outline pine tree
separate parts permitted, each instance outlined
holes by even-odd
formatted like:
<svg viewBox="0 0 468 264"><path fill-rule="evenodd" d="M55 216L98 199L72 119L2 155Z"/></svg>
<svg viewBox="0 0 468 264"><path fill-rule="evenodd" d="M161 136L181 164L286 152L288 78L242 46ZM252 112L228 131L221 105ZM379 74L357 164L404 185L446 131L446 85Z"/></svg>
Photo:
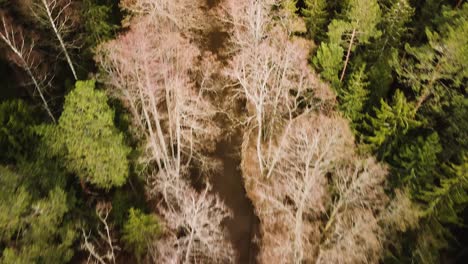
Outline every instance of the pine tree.
<svg viewBox="0 0 468 264"><path fill-rule="evenodd" d="M370 84L366 81L367 77L365 73L365 65L362 65L359 70L353 73L350 78L346 87L339 95L341 102L340 107L345 117L351 120L354 127L358 126L358 123L362 121L365 116L363 112L364 106L368 98L369 91L365 88Z"/></svg>
<svg viewBox="0 0 468 264"><path fill-rule="evenodd" d="M418 127L421 123L414 118L414 106L408 102L404 94L398 89L393 97L392 105L387 104L384 100L381 100L381 108L375 110L375 117L368 117L369 121L364 127L371 133L364 138L370 150L379 152L379 157L383 158L390 154L394 146L396 146L405 134L411 129Z"/></svg>
<svg viewBox="0 0 468 264"><path fill-rule="evenodd" d="M114 186L122 186L125 182L128 175L128 171L129 167L127 157L130 151L124 143L123 135L114 127L114 113L107 103L107 97L104 92L95 90L95 81L78 81L75 88L66 98L63 112L59 120L59 124L55 130L56 147L65 147L65 155L68 161L67 166L70 170L74 172L82 179L90 182L102 188L108 189Z"/></svg>
<svg viewBox="0 0 468 264"><path fill-rule="evenodd" d="M324 36L325 29L324 27L328 20L327 1L325 0L305 0L304 2L305 8L301 8L301 12L304 17L306 24L309 36L316 40L321 40Z"/></svg>
<svg viewBox="0 0 468 264"><path fill-rule="evenodd" d="M342 59L343 53L343 48L337 44L329 43L322 42L319 48L315 57L313 58L313 62L315 66L320 72L321 77L331 83L337 90L340 85L338 74L341 68L343 63Z"/></svg>

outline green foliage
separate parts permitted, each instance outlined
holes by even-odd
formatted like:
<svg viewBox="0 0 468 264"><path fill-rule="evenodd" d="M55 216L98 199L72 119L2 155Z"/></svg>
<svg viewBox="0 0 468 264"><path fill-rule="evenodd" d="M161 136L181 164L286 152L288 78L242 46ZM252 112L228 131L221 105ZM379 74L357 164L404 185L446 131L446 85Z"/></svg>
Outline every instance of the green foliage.
<svg viewBox="0 0 468 264"><path fill-rule="evenodd" d="M377 0L349 0L345 11L343 15L343 19L333 20L329 26L329 30L328 34L330 42L342 45L347 47L351 37L351 33L355 28L356 34L354 41L356 43L367 44L371 38L377 39L383 33L377 28L377 24L381 21L381 12Z"/></svg>
<svg viewBox="0 0 468 264"><path fill-rule="evenodd" d="M393 166L395 175L398 179L399 184L405 184L410 187L413 195L418 196L422 190L432 187L438 175L438 171L439 161L437 157L441 152L442 148L440 144L438 134L435 132L427 137L418 136L416 140L410 141L398 148L397 152L390 161Z"/></svg>
<svg viewBox="0 0 468 264"><path fill-rule="evenodd" d="M351 29L357 29L358 33L358 41L363 44L368 43L371 38L376 38L380 37L381 33L377 26L381 19L381 11L379 6L376 0L349 0L349 6L346 12L346 19L349 23Z"/></svg>
<svg viewBox="0 0 468 264"><path fill-rule="evenodd" d="M468 156L465 156L464 162L460 165L453 165L445 167L445 172L449 177L441 179L440 186L433 186L426 191L422 193L421 198L423 200L428 204L427 208L425 212L426 217L435 217L439 222L463 225L463 219L460 219L459 214L468 204Z"/></svg>
<svg viewBox="0 0 468 264"><path fill-rule="evenodd" d="M126 247L130 252L134 252L136 256L140 258L146 253L148 245L153 239L161 235L162 231L162 228L157 217L151 214L145 214L138 209L131 208L129 211L129 216L128 220L124 226L122 239L125 243Z"/></svg>
<svg viewBox="0 0 468 264"><path fill-rule="evenodd" d="M366 128L370 133L370 135L365 137L365 140L371 151L379 151L382 158L389 154L391 150L406 133L411 129L418 127L421 123L415 120L414 107L411 103L408 102L404 94L399 90L397 90L393 98L392 106L382 100L380 109L376 109L375 117L369 117L369 122L366 126Z"/></svg>
<svg viewBox="0 0 468 264"><path fill-rule="evenodd" d="M428 43L419 47L413 47L406 45L405 49L410 56L403 60L401 64L397 65L396 70L401 80L409 86L418 95L419 105L426 102L431 96L431 106L436 112L440 107L440 102L445 100L443 98L453 96L453 93L457 93L459 88L463 85L468 77L468 69L465 62L468 61L468 39L464 36L468 29L468 4L465 4L460 11L460 16L449 24L441 26L442 31L439 33L426 30L426 34L428 39ZM448 85L451 89L447 89Z"/></svg>
<svg viewBox="0 0 468 264"><path fill-rule="evenodd" d="M324 37L323 33L325 28L324 27L328 20L327 1L325 0L305 0L304 2L305 8L301 8L301 12L304 17L304 22L305 20L308 32L310 37L316 39L320 39Z"/></svg>
<svg viewBox="0 0 468 264"><path fill-rule="evenodd" d="M366 80L367 78L365 72L365 64L360 69L352 74L348 83L346 87L339 95L341 103L340 107L345 117L353 121L353 125L363 120L365 115L363 112L364 106L368 98L369 91L365 89L369 84Z"/></svg>
<svg viewBox="0 0 468 264"><path fill-rule="evenodd" d="M429 186L422 194L420 198L425 204L425 209L423 215L425 219L417 235L416 244L413 250L412 259L415 263L437 263L440 259L440 250L448 248L450 240L454 239L453 235L448 231L447 224L464 226L463 220L460 216L468 204L468 159L466 155L464 162L460 165L456 165L444 166L444 173L449 176L441 179L440 185Z"/></svg>
<svg viewBox="0 0 468 264"><path fill-rule="evenodd" d="M286 10L291 13L296 13L298 9L297 8L297 1L299 0L285 0L281 2L282 7Z"/></svg>
<svg viewBox="0 0 468 264"><path fill-rule="evenodd" d="M401 39L407 34L408 30L407 24L410 22L414 14L414 8L410 4L408 0L397 0L395 1L390 1L390 6L386 6L382 9L384 10L382 20L380 26L384 34L381 39L377 42L378 49L379 47L381 51L386 50L389 48L396 48L401 46Z"/></svg>
<svg viewBox="0 0 468 264"><path fill-rule="evenodd" d="M23 101L19 100L9 101L0 103L0 159L12 161L25 156L30 151L30 147L34 140L34 136L31 127L36 123L31 113L32 111Z"/></svg>
<svg viewBox="0 0 468 264"><path fill-rule="evenodd" d="M58 126L56 129L57 145L66 147L67 167L81 178L94 184L102 188L108 189L114 186L122 186L125 182L128 175L129 168L127 156L131 150L124 144L123 135L114 127L114 113L107 103L107 96L102 92L94 89L95 81L78 81L75 88L66 98L63 112L59 120Z"/></svg>
<svg viewBox="0 0 468 264"><path fill-rule="evenodd" d="M399 50L403 44L402 41L408 34L409 29L407 25L413 16L414 10L409 3L408 0L398 0L396 1L389 1L389 4L383 6L383 17L379 27L383 33L382 37L376 40L370 47L370 52L364 54L366 61L370 67L368 72L372 90L372 96L373 102L378 102L381 98L385 96L393 81L393 77L392 73L393 69L392 65L393 61L393 57L397 55Z"/></svg>
<svg viewBox="0 0 468 264"><path fill-rule="evenodd" d="M7 241L13 237L25 224L25 220L23 217L28 211L31 201L31 197L25 188L20 185L22 178L7 168L0 166L0 241Z"/></svg>
<svg viewBox="0 0 468 264"><path fill-rule="evenodd" d="M112 37L116 29L118 28L117 25L113 24L111 20L112 7L108 4L101 4L96 0L83 0L82 14L84 22L84 27L86 32L85 37L85 41L87 45L90 49L94 49L100 43L108 40Z"/></svg>
<svg viewBox="0 0 468 264"><path fill-rule="evenodd" d="M353 48L360 44L367 44L371 38L378 39L382 33L377 27L377 25L381 19L381 12L378 4L376 0L348 0L346 7L341 19L333 19L328 28L328 32L329 42L332 44L336 44L346 48L354 43ZM355 30L355 35L352 43L350 43L353 30Z"/></svg>
<svg viewBox="0 0 468 264"><path fill-rule="evenodd" d="M336 19L332 20L328 27L328 33L327 33L329 41L327 41L331 44L346 47L347 45L348 38L344 38L343 35L349 31L352 30L349 23L343 20L339 20ZM342 53L340 57L343 57Z"/></svg>
<svg viewBox="0 0 468 264"><path fill-rule="evenodd" d="M459 94L452 97L448 105L443 107L442 111L438 111L434 119L440 120L440 124L437 124L440 128L441 141L444 149L443 152L442 161L446 162L451 160L458 163L462 163L462 153L468 149L468 118L466 118L468 114L468 98L461 94Z"/></svg>
<svg viewBox="0 0 468 264"><path fill-rule="evenodd" d="M15 220L9 219L9 224L6 230L2 230L2 241L6 246L1 261L3 263L64 263L69 261L73 255L72 245L75 239L75 231L69 224L65 222L65 215L69 210L67 202L67 196L64 191L58 188L51 190L46 198L33 202L29 201L26 191L20 187L19 190L11 190L10 188L17 188L10 183L7 187L10 190L2 190L10 197L7 199L15 199L14 194L19 195L19 201L14 204L20 206L9 210L14 214ZM1 173L11 180L11 176L2 169ZM14 233L14 238L9 239L8 236ZM2 225L5 223L2 215ZM2 214L8 212L2 210Z"/></svg>
<svg viewBox="0 0 468 264"><path fill-rule="evenodd" d="M335 87L339 87L339 79L338 75L340 70L343 66L343 52L344 52L342 47L336 44L330 43L330 44L322 42L318 50L316 55L313 59L313 62L316 68L320 71L321 77L328 81Z"/></svg>

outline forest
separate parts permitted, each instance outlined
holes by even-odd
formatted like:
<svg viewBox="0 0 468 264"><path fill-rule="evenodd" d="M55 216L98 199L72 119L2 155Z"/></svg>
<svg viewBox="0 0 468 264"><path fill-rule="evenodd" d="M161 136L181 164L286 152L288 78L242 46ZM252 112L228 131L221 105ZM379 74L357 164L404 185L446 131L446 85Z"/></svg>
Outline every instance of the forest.
<svg viewBox="0 0 468 264"><path fill-rule="evenodd" d="M0 0L0 264L94 263L98 264L203 263L269 264L274 263L356 264L367 263L468 263L468 2L457 0Z"/></svg>

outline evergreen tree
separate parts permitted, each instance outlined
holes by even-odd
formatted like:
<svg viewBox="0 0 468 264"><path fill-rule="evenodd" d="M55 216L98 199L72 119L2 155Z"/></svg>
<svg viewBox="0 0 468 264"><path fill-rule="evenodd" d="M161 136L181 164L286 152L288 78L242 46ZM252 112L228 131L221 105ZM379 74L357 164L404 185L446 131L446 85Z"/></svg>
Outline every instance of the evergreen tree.
<svg viewBox="0 0 468 264"><path fill-rule="evenodd" d="M414 10L409 3L408 0L398 0L394 1L383 1L386 2L382 5L383 13L382 21L379 26L382 32L382 37L378 39L372 44L368 53L364 54L365 60L369 66L368 74L372 89L372 100L377 103L380 98L384 97L388 91L393 80L392 70L393 72L392 58L397 54L402 45L402 41L407 34L409 29L407 25L413 16Z"/></svg>
<svg viewBox="0 0 468 264"><path fill-rule="evenodd" d="M114 33L117 28L117 25L113 24L111 20L112 10L112 4L97 0L83 0L82 13L84 24L85 34L84 36L87 47L92 50L99 44L110 39Z"/></svg>
<svg viewBox="0 0 468 264"><path fill-rule="evenodd" d="M436 112L438 113L432 118L439 121L432 126L439 129L441 137L440 137L443 148L442 162L455 162L459 164L463 161L462 153L468 149L468 117L468 98L462 94L457 94L451 98L447 105L444 106L441 111Z"/></svg>
<svg viewBox="0 0 468 264"><path fill-rule="evenodd" d="M8 101L0 103L0 158L6 161L13 162L27 155L34 140L34 137L32 127L36 122L31 113L30 107L20 100Z"/></svg>
<svg viewBox="0 0 468 264"><path fill-rule="evenodd" d="M445 166L445 173L450 176L441 179L440 186L432 186L426 191L422 193L421 198L423 200L428 204L425 214L428 217L435 217L440 222L463 225L463 220L459 216L461 211L465 208L468 203L468 156L465 155L465 161L460 165L455 165Z"/></svg>
<svg viewBox="0 0 468 264"><path fill-rule="evenodd" d="M368 98L369 91L366 89L369 83L366 81L367 77L365 73L365 64L360 69L352 74L345 89L339 94L341 101L340 107L345 117L346 117L352 121L353 126L357 126L363 119L365 115L363 112L364 106Z"/></svg>
<svg viewBox="0 0 468 264"><path fill-rule="evenodd" d="M338 75L343 63L342 59L343 53L343 48L337 44L329 43L322 42L318 50L316 56L312 59L315 66L320 72L321 77L328 81L336 88L340 86Z"/></svg>
<svg viewBox="0 0 468 264"><path fill-rule="evenodd" d="M305 0L304 2L305 8L301 8L301 12L304 17L306 24L309 36L314 39L317 40L323 39L325 30L325 25L328 21L327 0Z"/></svg>
<svg viewBox="0 0 468 264"><path fill-rule="evenodd" d="M160 226L158 218L154 215L150 214L145 214L138 209L131 208L129 211L129 217L127 221L124 226L122 239L125 243L126 247L129 251L134 253L139 259L147 252L148 246L154 238L158 237L162 232L162 227Z"/></svg>
<svg viewBox="0 0 468 264"><path fill-rule="evenodd" d="M356 46L369 43L370 39L380 37L381 33L377 26L381 19L381 12L377 0L349 0L342 19L338 20L333 20L329 26L328 34L330 43L333 43L341 45L348 50L347 52L344 64L340 78L340 81L343 81L346 70L350 57L352 51Z"/></svg>
<svg viewBox="0 0 468 264"><path fill-rule="evenodd" d="M27 214L31 202L31 198L24 186L21 186L22 178L18 175L6 167L0 166L0 241L4 242L9 240L26 224L26 220L22 217Z"/></svg>
<svg viewBox="0 0 468 264"><path fill-rule="evenodd" d="M384 100L381 100L381 105L380 109L376 109L375 117L368 117L369 121L364 127L371 133L364 138L370 150L379 152L379 157L383 158L390 154L394 146L397 145L404 135L411 129L418 127L422 123L414 119L414 106L408 102L404 94L398 89L393 97L392 105L387 104Z"/></svg>
<svg viewBox="0 0 468 264"><path fill-rule="evenodd" d="M414 141L409 140L397 149L396 152L389 162L393 167L394 173L397 178L398 185L404 185L410 187L413 196L416 197L421 193L419 192L426 190L435 184L436 180L440 175L438 171L439 163L438 156L442 150L439 140L438 134L435 132L427 137L418 136Z"/></svg>
<svg viewBox="0 0 468 264"><path fill-rule="evenodd" d="M434 185L422 193L420 199L425 202L426 206L423 216L425 218L417 235L416 246L413 252L412 260L421 263L435 263L440 261L440 251L449 246L449 240L453 240L453 236L448 229L448 224L459 226L465 226L464 221L460 216L468 204L468 159L465 154L464 162L460 165L456 165L444 166L444 173L449 176L441 179L440 185Z"/></svg>
<svg viewBox="0 0 468 264"><path fill-rule="evenodd" d="M69 210L69 206L67 202L67 196L63 190L56 188L50 191L47 197L33 202L26 188L21 184L23 178L3 167L0 167L0 183L1 187L0 202L1 213L0 214L0 242L5 246L2 254L1 263L64 263L69 261L73 255L72 245L75 239L75 234L73 226L64 218Z"/></svg>
<svg viewBox="0 0 468 264"><path fill-rule="evenodd" d="M416 48L406 45L405 49L408 54L408 58L403 60L401 64L396 66L396 70L401 80L410 86L417 96L416 111L429 99L432 99L430 105L431 111L440 111L441 102L446 101L463 85L468 77L468 69L465 64L468 59L468 39L464 36L468 29L468 4L464 4L462 9L458 11L460 15L450 23L440 27L439 33L426 30L426 34L428 39L428 44Z"/></svg>
<svg viewBox="0 0 468 264"><path fill-rule="evenodd" d="M63 112L59 120L59 124L54 130L55 134L56 146L61 147L65 147L65 151L68 162L67 167L81 178L92 183L102 188L108 189L114 186L122 186L125 182L128 175L129 166L127 156L130 150L124 143L123 135L114 127L114 113L107 103L107 97L103 92L95 90L95 81L78 81L75 88L66 98Z"/></svg>

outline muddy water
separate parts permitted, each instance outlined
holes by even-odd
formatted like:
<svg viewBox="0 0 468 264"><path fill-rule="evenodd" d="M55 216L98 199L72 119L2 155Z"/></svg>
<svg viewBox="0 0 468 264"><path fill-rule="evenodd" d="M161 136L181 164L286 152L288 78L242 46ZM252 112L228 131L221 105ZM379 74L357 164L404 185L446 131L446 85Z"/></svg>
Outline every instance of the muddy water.
<svg viewBox="0 0 468 264"><path fill-rule="evenodd" d="M229 238L237 254L237 258L235 263L244 264L256 263L256 258L258 249L252 238L258 236L259 219L255 214L251 201L247 198L242 175L240 168L240 148L242 141L242 136L240 132L236 132L233 136L218 143L216 151L214 155L223 162L223 167L220 173L212 176L211 181L213 193L217 194L224 202L227 207L232 211L233 217L225 221L224 224L228 232ZM229 59L224 53L224 49L229 36L226 29L218 22L211 12L207 12L207 19L213 22L211 24L212 28L205 34L199 49L212 52L220 62L224 62ZM206 0L207 9L212 10L223 0ZM221 121L223 128L228 131L231 130L225 122Z"/></svg>
<svg viewBox="0 0 468 264"><path fill-rule="evenodd" d="M222 172L212 179L213 191L218 194L225 203L227 207L231 209L233 213L233 218L229 219L225 222L231 241L238 255L236 263L245 264L255 263L256 255L258 251L257 246L251 241L257 232L257 228L259 220L254 213L251 201L246 197L246 193L239 165L240 165L239 147L241 143L241 136L234 136L232 140L220 142L217 147L216 156L222 160L224 166Z"/></svg>

